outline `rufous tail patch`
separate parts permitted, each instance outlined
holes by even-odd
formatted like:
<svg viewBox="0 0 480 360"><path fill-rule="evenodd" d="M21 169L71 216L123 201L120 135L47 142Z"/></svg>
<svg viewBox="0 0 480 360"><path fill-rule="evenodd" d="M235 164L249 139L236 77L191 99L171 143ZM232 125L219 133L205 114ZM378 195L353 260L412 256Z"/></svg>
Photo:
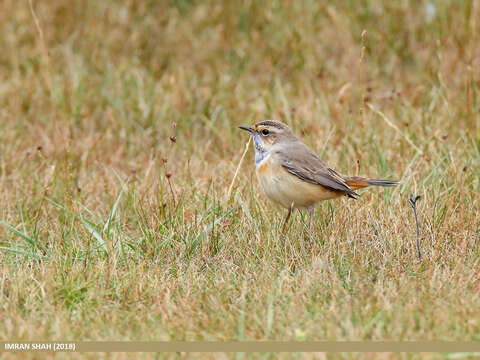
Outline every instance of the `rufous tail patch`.
<svg viewBox="0 0 480 360"><path fill-rule="evenodd" d="M370 185L366 182L368 181L354 180L347 180L346 182L348 186L355 189L356 188L362 188L367 187Z"/></svg>

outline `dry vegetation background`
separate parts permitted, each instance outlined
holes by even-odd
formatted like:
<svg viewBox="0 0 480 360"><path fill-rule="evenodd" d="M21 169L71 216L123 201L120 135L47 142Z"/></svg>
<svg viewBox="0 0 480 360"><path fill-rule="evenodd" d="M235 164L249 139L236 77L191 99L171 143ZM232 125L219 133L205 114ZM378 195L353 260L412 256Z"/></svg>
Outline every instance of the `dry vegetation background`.
<svg viewBox="0 0 480 360"><path fill-rule="evenodd" d="M0 4L0 318L0 339L129 340L480 340L479 308L480 202L480 1L267 1L32 1L3 0ZM274 208L261 193L254 174L252 148L247 155L229 198L227 192L248 136L235 127L265 119L284 120L339 173L401 179L399 188L369 190L357 201L342 199L322 204L315 215L313 246L305 248L305 218L296 213L287 236L279 234L284 211ZM416 259L414 218L407 200L410 193L423 195L418 205L423 261Z"/></svg>

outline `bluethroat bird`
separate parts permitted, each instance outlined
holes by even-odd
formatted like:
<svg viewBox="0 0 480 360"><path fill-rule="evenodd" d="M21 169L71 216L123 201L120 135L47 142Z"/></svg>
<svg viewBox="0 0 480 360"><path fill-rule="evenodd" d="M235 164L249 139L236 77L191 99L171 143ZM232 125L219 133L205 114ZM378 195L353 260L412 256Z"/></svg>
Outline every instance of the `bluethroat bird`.
<svg viewBox="0 0 480 360"><path fill-rule="evenodd" d="M310 215L309 227L311 231L313 213L315 206L318 202L344 196L355 199L359 197L355 190L371 186L380 186L387 187L394 186L399 182L391 180L370 179L356 176L350 177L340 175L319 158L312 150L298 139L287 125L278 121L268 120L257 123L253 126L240 126L239 128L250 133L254 140L256 175L264 192L269 199L283 207L289 210L283 223L282 232L284 232L294 207L300 210L307 209Z"/></svg>

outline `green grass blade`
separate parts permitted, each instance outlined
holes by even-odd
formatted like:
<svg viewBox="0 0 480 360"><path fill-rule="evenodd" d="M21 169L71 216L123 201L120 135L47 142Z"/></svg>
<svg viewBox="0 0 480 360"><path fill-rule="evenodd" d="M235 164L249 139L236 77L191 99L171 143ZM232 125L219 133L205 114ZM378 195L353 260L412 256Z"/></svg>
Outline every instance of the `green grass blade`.
<svg viewBox="0 0 480 360"><path fill-rule="evenodd" d="M26 241L31 245L35 247L36 246L36 242L30 237L24 233L18 230L14 227L10 225L2 220L1 222L0 220L0 225L2 225L12 232L18 235Z"/></svg>
<svg viewBox="0 0 480 360"><path fill-rule="evenodd" d="M108 219L104 226L103 231L106 235L107 239L108 237L109 239L110 235L111 224L115 216L119 203L124 192L124 191L123 187L122 189L117 197L116 201L114 203L112 208Z"/></svg>
<svg viewBox="0 0 480 360"><path fill-rule="evenodd" d="M38 260L41 257L35 253L31 253L27 252L17 249L6 247L0 246L0 250L25 256Z"/></svg>
<svg viewBox="0 0 480 360"><path fill-rule="evenodd" d="M234 207L219 217L206 228L192 243L189 250L189 253L193 253L199 244L202 242L206 235L210 233L215 226L227 216L237 209L237 207Z"/></svg>
<svg viewBox="0 0 480 360"><path fill-rule="evenodd" d="M242 198L238 192L235 197L240 204L242 208L243 213L245 214L249 222L249 224L254 224L252 216L247 205Z"/></svg>
<svg viewBox="0 0 480 360"><path fill-rule="evenodd" d="M101 234L95 229L96 225L92 223L81 215L80 214L80 219L83 224L87 229L89 233L93 236L104 250L108 253L108 249L104 240Z"/></svg>
<svg viewBox="0 0 480 360"><path fill-rule="evenodd" d="M378 158L378 163L379 163L382 174L382 176L385 176L387 172L388 168L385 159L381 150L376 140L375 142L375 146Z"/></svg>

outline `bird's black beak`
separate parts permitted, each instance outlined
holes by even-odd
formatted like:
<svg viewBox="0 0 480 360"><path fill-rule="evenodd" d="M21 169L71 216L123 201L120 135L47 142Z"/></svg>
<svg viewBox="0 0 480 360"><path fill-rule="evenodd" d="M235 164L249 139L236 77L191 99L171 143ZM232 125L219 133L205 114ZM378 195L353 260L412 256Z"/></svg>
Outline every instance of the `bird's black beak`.
<svg viewBox="0 0 480 360"><path fill-rule="evenodd" d="M238 128L242 129L243 130L250 132L248 133L253 133L253 129L251 127L247 126L239 126Z"/></svg>

